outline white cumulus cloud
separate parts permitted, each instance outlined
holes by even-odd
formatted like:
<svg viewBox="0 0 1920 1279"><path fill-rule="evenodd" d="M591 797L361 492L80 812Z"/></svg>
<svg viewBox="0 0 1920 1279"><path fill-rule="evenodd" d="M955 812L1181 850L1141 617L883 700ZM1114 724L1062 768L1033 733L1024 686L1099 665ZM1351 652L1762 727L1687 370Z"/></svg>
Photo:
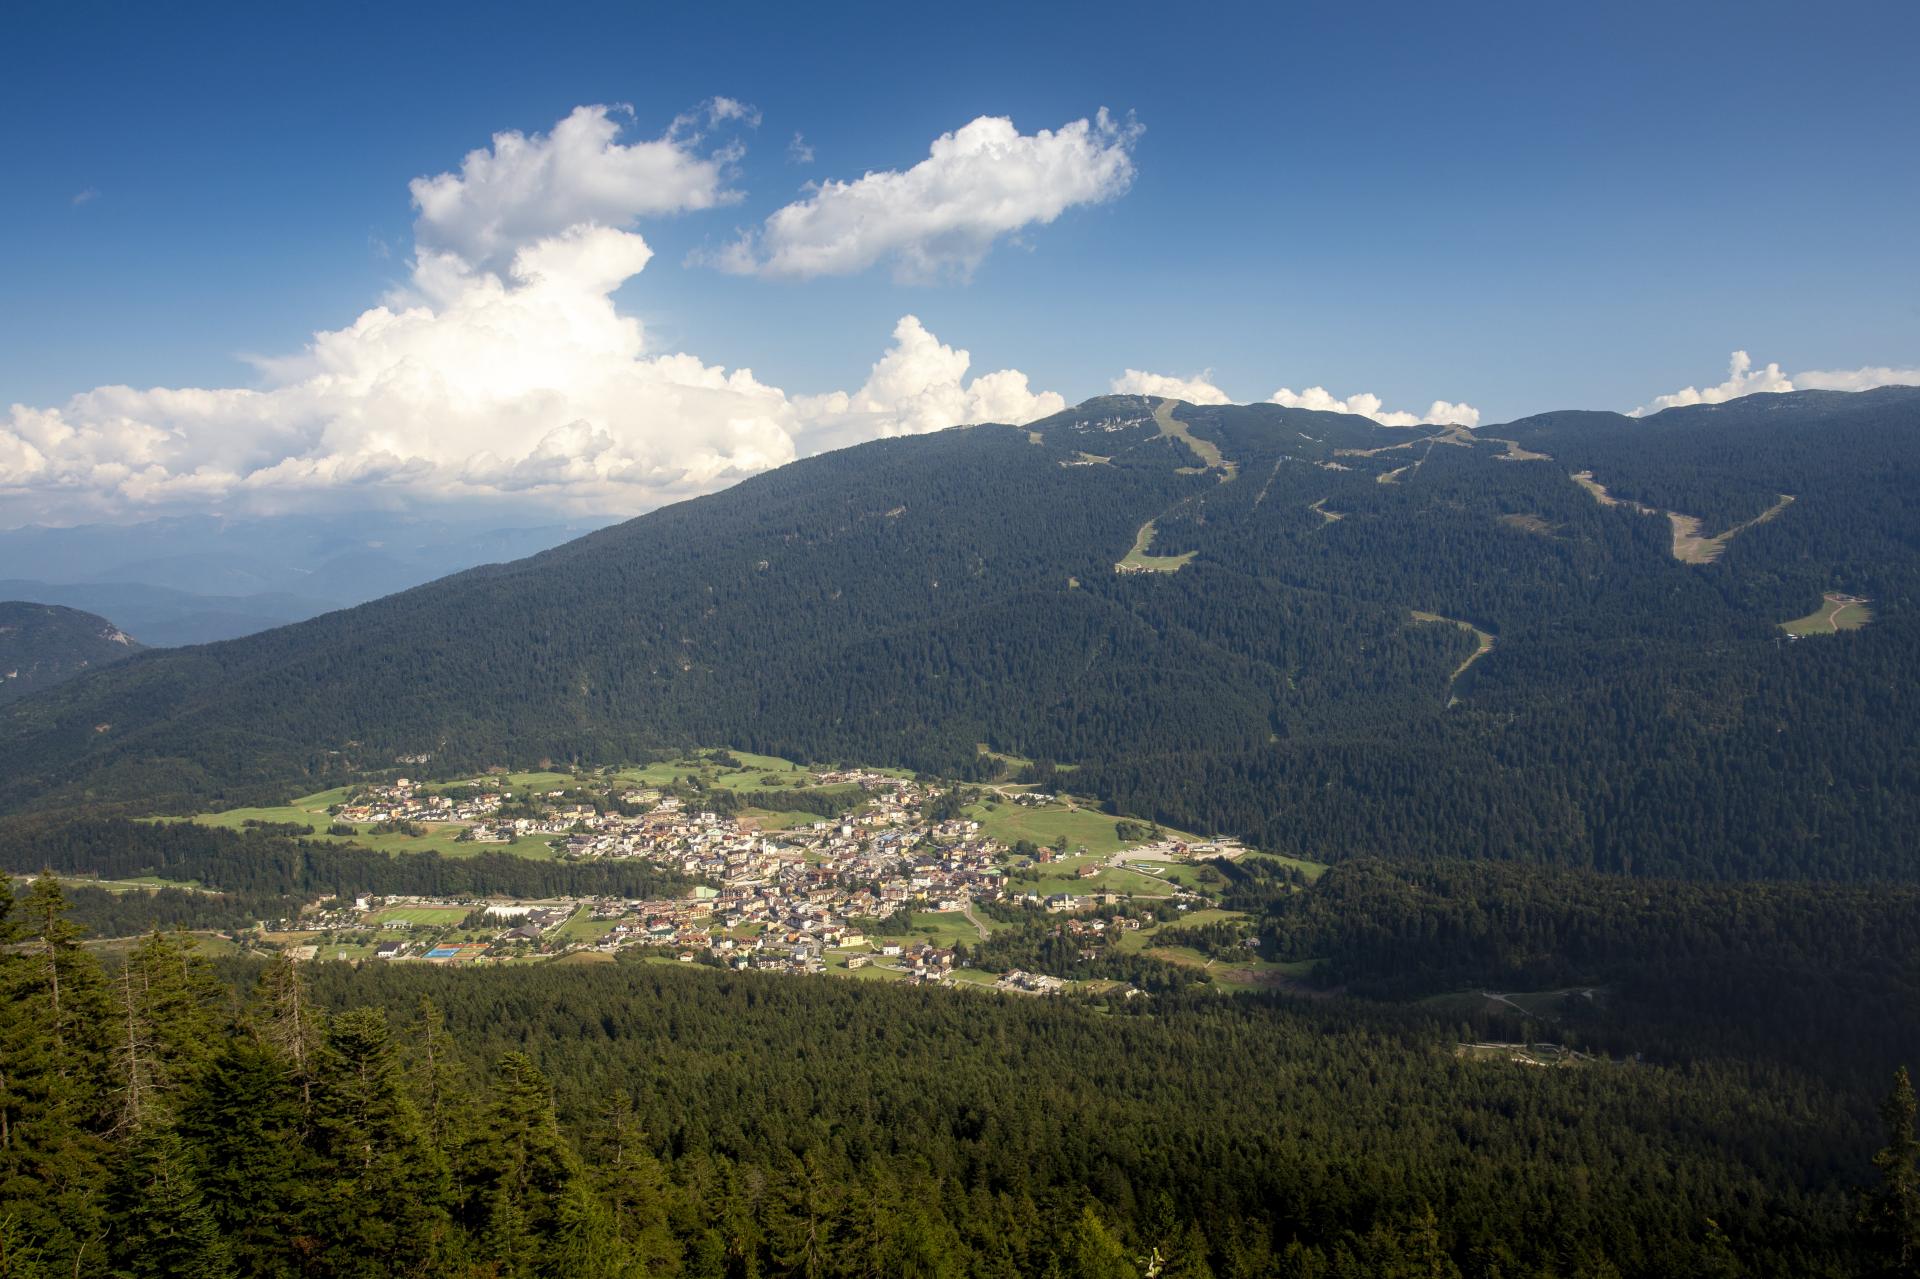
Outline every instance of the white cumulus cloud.
<svg viewBox="0 0 1920 1279"><path fill-rule="evenodd" d="M773 467L824 447L984 420L1022 423L1063 408L1060 395L1032 390L1024 373L1009 369L968 379L969 353L943 344L913 316L900 320L889 348L859 391L800 397L689 353L658 350L639 320L616 309L612 293L647 269L652 253L641 234L605 222L687 206L683 196L646 203L635 196L630 148L565 141L570 124L606 120L599 108L584 108L543 138L496 144L486 164L469 157L456 196L488 215L436 224L417 246L407 287L342 327L319 332L296 354L258 361L260 384L241 388L95 388L50 408L15 404L0 420L0 509L8 518L58 521L209 505L266 512L309 506L343 506L381 494L409 500L524 497L585 512L633 513ZM496 161L523 146L573 154L564 184L572 192L625 192L617 198L553 200L504 177ZM736 105L704 108L708 120L740 119Z"/></svg>
<svg viewBox="0 0 1920 1279"><path fill-rule="evenodd" d="M1381 397L1364 391L1344 398L1338 398L1321 386L1312 386L1298 393L1284 386L1274 392L1268 402L1288 407L1343 413L1367 417L1383 425L1401 427L1429 424L1455 425L1471 428L1478 426L1480 411L1468 404L1434 400L1424 413L1384 409Z"/></svg>
<svg viewBox="0 0 1920 1279"><path fill-rule="evenodd" d="M1051 223L1068 208L1110 200L1124 193L1134 177L1130 151L1143 129L1131 120L1116 121L1102 108L1094 118L1023 136L1009 118L983 116L933 141L928 157L909 169L871 172L854 181L829 181L769 216L763 225L709 258L713 265L735 273L794 279L858 273L885 260L902 281L925 281L971 272L998 239L1031 225Z"/></svg>
<svg viewBox="0 0 1920 1279"><path fill-rule="evenodd" d="M458 171L414 179L409 185L418 214L414 233L421 248L454 253L475 266L505 268L517 246L589 221L623 227L640 217L711 208L738 200L738 193L726 188L727 167L740 153L730 146L702 155L701 122L714 127L731 121L758 122L752 109L728 98L715 98L698 113L680 116L666 134L656 139L620 143L624 108L595 105L578 107L545 134L497 133L490 147L469 152Z"/></svg>
<svg viewBox="0 0 1920 1279"><path fill-rule="evenodd" d="M1109 384L1114 394L1129 394L1168 398L1201 405L1222 405L1232 403L1230 397L1210 381L1211 369L1189 378L1158 374L1129 368Z"/></svg>
<svg viewBox="0 0 1920 1279"><path fill-rule="evenodd" d="M1271 395L1268 402L1288 407L1335 412L1368 417L1386 426L1411 426L1425 424L1450 424L1471 427L1477 426L1481 413L1471 405L1434 400L1424 414L1385 410L1380 396L1364 392L1338 399L1323 387L1315 386L1299 392L1283 387ZM1130 369L1110 383L1113 393L1147 395L1212 405L1233 403L1232 398L1212 382L1210 369L1188 379Z"/></svg>
<svg viewBox="0 0 1920 1279"><path fill-rule="evenodd" d="M749 127L758 128L762 118L760 111L751 105L726 96L716 96L705 103L700 111L679 117L676 121L677 129L683 131L697 125L700 115L704 112L708 125L713 126L732 120L740 120Z"/></svg>
<svg viewBox="0 0 1920 1279"><path fill-rule="evenodd" d="M1853 391L1867 390L1883 386L1920 386L1920 367L1868 366L1852 370L1809 370L1793 374L1793 383L1797 389Z"/></svg>
<svg viewBox="0 0 1920 1279"><path fill-rule="evenodd" d="M1001 370L966 380L972 357L968 351L944 345L913 315L900 319L893 332L894 344L872 368L869 377L858 391L799 398L795 403L803 418L838 442L928 432L958 423L991 422L1021 424L1064 410L1065 398L1054 392L1032 392L1027 376L1017 370Z"/></svg>
<svg viewBox="0 0 1920 1279"><path fill-rule="evenodd" d="M1649 404L1634 409L1630 415L1638 417L1670 408L1704 404L1715 404L1750 394L1769 392L1786 392L1794 389L1794 382L1784 374L1778 364L1770 363L1756 370L1748 352L1739 349L1730 356L1728 376L1722 383L1705 387L1688 386L1674 393L1658 396Z"/></svg>
<svg viewBox="0 0 1920 1279"><path fill-rule="evenodd" d="M1747 350L1736 350L1731 354L1727 380L1705 388L1689 386L1670 394L1658 396L1651 402L1631 411L1630 416L1640 417L1669 408L1721 403L1750 394L1814 390L1861 391L1889 385L1920 385L1920 367L1867 366L1849 370L1808 370L1788 375L1775 362L1756 369Z"/></svg>

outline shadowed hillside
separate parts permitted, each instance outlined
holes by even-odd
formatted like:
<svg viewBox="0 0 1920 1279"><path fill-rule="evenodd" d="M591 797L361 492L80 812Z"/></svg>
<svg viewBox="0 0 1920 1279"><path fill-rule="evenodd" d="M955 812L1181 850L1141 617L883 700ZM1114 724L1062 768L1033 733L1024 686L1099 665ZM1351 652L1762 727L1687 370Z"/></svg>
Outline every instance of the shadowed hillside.
<svg viewBox="0 0 1920 1279"><path fill-rule="evenodd" d="M92 670L123 660L144 647L102 617L61 606L17 601L0 602L0 706Z"/></svg>

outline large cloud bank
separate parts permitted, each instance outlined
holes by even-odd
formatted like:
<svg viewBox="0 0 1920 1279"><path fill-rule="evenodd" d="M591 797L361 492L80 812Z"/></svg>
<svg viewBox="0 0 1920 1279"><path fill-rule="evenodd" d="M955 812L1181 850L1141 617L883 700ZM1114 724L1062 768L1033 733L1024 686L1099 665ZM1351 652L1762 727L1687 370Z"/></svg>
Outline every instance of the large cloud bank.
<svg viewBox="0 0 1920 1279"><path fill-rule="evenodd" d="M1920 367L1897 368L1884 366L1868 366L1850 370L1808 370L1787 376L1776 362L1757 368L1746 350L1736 350L1730 357L1727 380L1707 387L1688 386L1676 392L1656 397L1653 401L1632 411L1631 416L1643 416L1670 408L1721 403L1750 394L1814 390L1861 391L1889 385L1920 385Z"/></svg>
<svg viewBox="0 0 1920 1279"><path fill-rule="evenodd" d="M1424 414L1385 409L1380 396L1362 392L1343 398L1337 397L1322 387L1314 386L1298 393L1284 386L1268 397L1268 402L1288 407L1343 413L1367 417L1388 426L1412 426L1424 424L1447 424L1471 427L1479 425L1480 411L1468 404L1434 400ZM1129 370L1110 384L1114 393L1160 396L1206 405L1233 403L1230 397L1210 380L1209 371L1187 378Z"/></svg>
<svg viewBox="0 0 1920 1279"><path fill-rule="evenodd" d="M752 122L751 108L718 98L656 139L623 144L614 110L583 106L545 134L502 133L453 172L414 181L417 244L407 288L341 328L318 333L301 353L260 363L261 385L247 388L95 388L52 408L15 405L0 423L0 501L9 515L63 522L131 511L214 506L265 511L370 500L519 496L587 512L632 512L717 486L833 445L984 420L1025 422L1062 408L1061 396L1031 391L1026 376L1012 369L969 378L969 353L943 344L909 315L859 390L799 397L688 353L656 351L640 321L617 310L612 293L645 270L652 255L634 220L722 205L740 142L717 140L714 131Z"/></svg>

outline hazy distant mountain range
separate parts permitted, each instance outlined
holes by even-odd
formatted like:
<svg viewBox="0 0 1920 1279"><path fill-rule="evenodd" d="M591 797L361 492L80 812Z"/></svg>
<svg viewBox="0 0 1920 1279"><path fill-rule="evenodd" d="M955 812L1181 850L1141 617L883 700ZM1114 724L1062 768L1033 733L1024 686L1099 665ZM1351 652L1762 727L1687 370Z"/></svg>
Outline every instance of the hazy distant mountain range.
<svg viewBox="0 0 1920 1279"><path fill-rule="evenodd" d="M478 564L516 559L562 542L607 522L593 519L502 528L497 518L432 518L378 513L226 519L212 516L175 517L126 525L95 524L64 528L29 527L0 531L0 598L61 604L101 614L153 646L167 647L235 638L393 593Z"/></svg>

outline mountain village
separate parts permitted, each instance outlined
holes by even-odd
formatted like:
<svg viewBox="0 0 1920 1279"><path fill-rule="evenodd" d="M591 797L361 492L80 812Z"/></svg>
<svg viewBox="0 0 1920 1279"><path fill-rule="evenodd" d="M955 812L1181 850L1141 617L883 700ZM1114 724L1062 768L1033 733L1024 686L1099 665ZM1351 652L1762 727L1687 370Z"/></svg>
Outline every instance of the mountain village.
<svg viewBox="0 0 1920 1279"><path fill-rule="evenodd" d="M406 779L357 788L326 809L335 826L415 833L456 830L461 843L535 846L565 860L638 859L693 882L685 895L654 900L573 897L542 901L370 896L315 904L296 919L267 922L243 943L283 950L295 959L447 964L606 959L626 950L667 961L794 973L836 972L932 983L970 980L1013 992L1056 993L1070 985L1057 977L1014 970L988 976L968 968L969 945L1009 919L1060 916L1063 930L1088 945L1208 907L1213 897L1193 868L1248 851L1233 840L1198 841L1119 821L1134 839L1095 854L1061 836L1048 845L996 837L961 809L962 785L866 769L839 767L787 780L797 794L833 795L836 812L776 825L723 801L707 807L681 787L635 786L619 779L510 789L495 777L437 786ZM991 787L992 806L1020 813L1069 812L1110 826L1115 820L1036 787Z"/></svg>

